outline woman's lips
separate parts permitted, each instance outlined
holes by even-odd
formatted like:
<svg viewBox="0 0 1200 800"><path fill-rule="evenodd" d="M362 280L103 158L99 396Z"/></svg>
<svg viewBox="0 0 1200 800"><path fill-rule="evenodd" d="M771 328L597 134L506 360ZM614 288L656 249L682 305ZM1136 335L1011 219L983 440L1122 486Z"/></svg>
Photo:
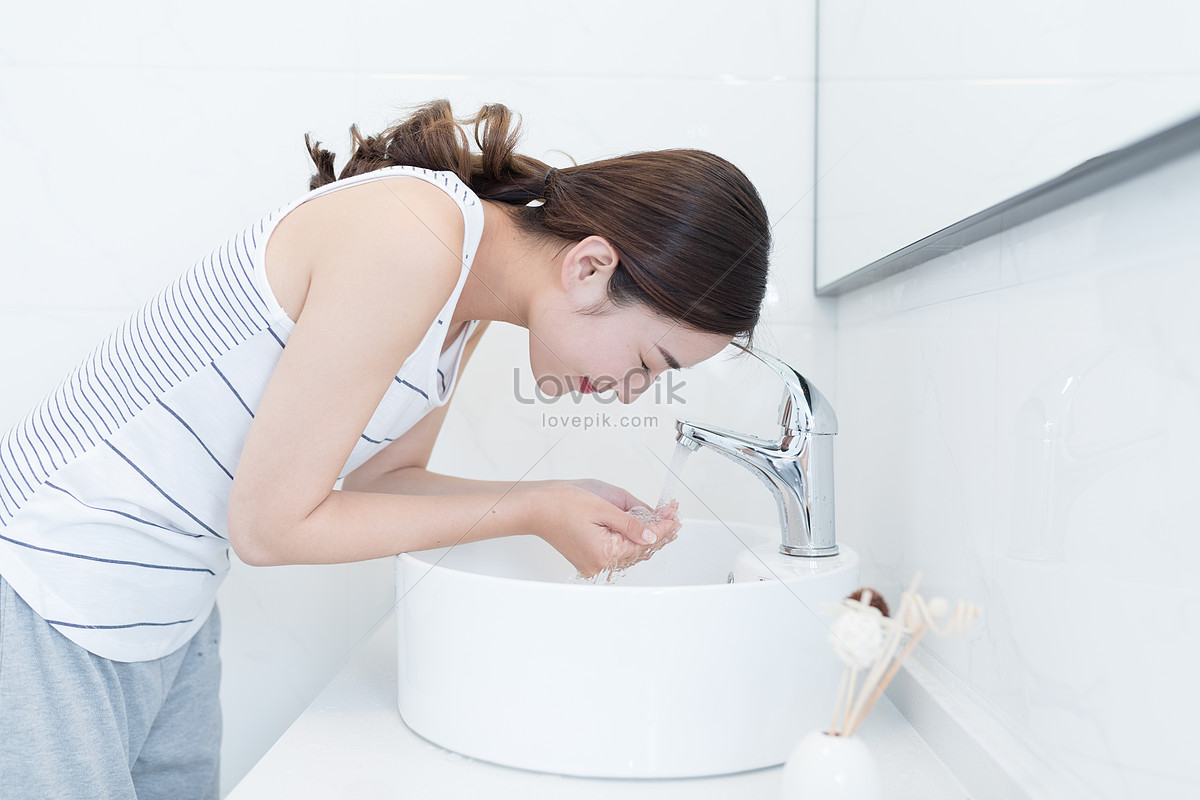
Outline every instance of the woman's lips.
<svg viewBox="0 0 1200 800"><path fill-rule="evenodd" d="M585 394L591 393L597 390L595 388L586 377L581 377L580 382L580 391Z"/></svg>

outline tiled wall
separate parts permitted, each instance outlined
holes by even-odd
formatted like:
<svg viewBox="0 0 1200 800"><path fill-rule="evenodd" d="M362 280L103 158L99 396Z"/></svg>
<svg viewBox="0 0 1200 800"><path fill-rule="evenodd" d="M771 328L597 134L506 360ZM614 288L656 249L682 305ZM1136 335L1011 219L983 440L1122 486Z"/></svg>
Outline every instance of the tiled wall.
<svg viewBox="0 0 1200 800"><path fill-rule="evenodd" d="M444 95L464 114L484 102L503 101L526 116L526 151L556 164L568 163L556 148L581 161L636 149L697 146L722 154L742 167L761 190L776 228L775 271L761 344L795 363L832 396L834 381L832 303L812 298L813 2L694 3L686 7L623 0L605 4L522 3L403 4L362 0L343 4L113 2L100 5L76 1L51 5L26 3L6 9L0 32L0 142L7 190L0 194L0 376L0 426L13 422L119 321L177 274L241 227L305 191L310 170L302 139L307 130L344 155L349 123L377 131L409 104ZM444 472L484 478L592 476L622 484L649 501L658 493L673 446L672 420L682 415L770 434L779 391L772 380L744 362L721 362L689 371L669 402L665 391L626 408L581 401L529 406L514 399L514 368L524 396L531 391L524 331L502 327L489 332L461 386L431 466ZM251 570L237 565L221 593L225 632L225 787L244 773L336 670L349 650L391 606L391 566L387 561L362 565ZM775 513L764 488L748 474L703 453L689 464L682 498L684 515L773 522ZM640 427L560 431L542 423L542 412L587 419L638 420Z"/></svg>
<svg viewBox="0 0 1200 800"><path fill-rule="evenodd" d="M1041 762L1039 780L1072 780L1099 798L1196 796L1191 727L1200 699L1194 675L1200 637L1200 530L1192 504L1200 474L1200 326L1194 305L1200 294L1200 156L1194 156L838 299L838 392L841 423L838 508L841 536L858 543L865 577L892 599L918 570L927 594L972 600L986 609L976 634L967 641L927 639L926 652L981 701L1012 738Z"/></svg>
<svg viewBox="0 0 1200 800"><path fill-rule="evenodd" d="M971 640L926 640L920 659L943 697L952 697L1016 784L962 776L975 798L1012 797L1013 786L1039 797L1191 797L1198 787L1189 761L1190 719L1200 708L1191 659L1200 654L1197 525L1188 503L1197 479L1200 326L1192 305L1199 293L1200 157L1195 156L837 299L838 534L862 553L864 578L893 599L918 571L926 593L979 602L986 615ZM1101 154L1200 112L1200 60L1187 40L1198 21L1194 7L1165 2L1031 2L968 4L933 0L905 3L854 0L819 4L817 263L822 284Z"/></svg>

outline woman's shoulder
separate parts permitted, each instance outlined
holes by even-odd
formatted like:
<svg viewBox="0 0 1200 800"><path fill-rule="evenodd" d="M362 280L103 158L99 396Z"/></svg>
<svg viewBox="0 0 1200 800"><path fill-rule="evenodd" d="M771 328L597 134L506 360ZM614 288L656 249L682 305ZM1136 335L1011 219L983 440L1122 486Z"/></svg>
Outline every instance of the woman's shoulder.
<svg viewBox="0 0 1200 800"><path fill-rule="evenodd" d="M456 276L465 229L464 217L456 201L440 188L423 180L404 176L389 176L356 185L336 194L345 194L340 205L327 211L323 224L336 228L336 233L327 229L328 241L335 247L323 261L335 269L343 268L340 262L350 255L362 262L405 265L421 270L426 266L446 264Z"/></svg>
<svg viewBox="0 0 1200 800"><path fill-rule="evenodd" d="M311 198L295 208L283 219L272 239L284 239L288 246L278 248L306 253L313 257L333 256L351 249L359 251L379 248L389 250L405 246L412 237L423 239L431 235L451 246L453 252L460 250L465 230L465 218L460 205L446 190L422 178L398 173L351 184Z"/></svg>
<svg viewBox="0 0 1200 800"><path fill-rule="evenodd" d="M355 183L309 199L285 215L270 238L265 258L268 278L282 305L294 320L304 304L313 281L322 275L367 278L367 272L375 271L375 279L397 270L412 280L429 283L431 273L446 273L444 279L432 281L441 295L444 282L451 290L456 283L466 219L456 200L440 187L419 178L399 175Z"/></svg>
<svg viewBox="0 0 1200 800"><path fill-rule="evenodd" d="M383 224L384 230L393 229L393 225L402 228L425 228L438 233L454 233L457 241L461 242L465 226L464 214L460 203L446 188L424 178L399 173L382 175L376 179L351 186L334 194L346 194L346 202L352 212L367 220L377 220Z"/></svg>

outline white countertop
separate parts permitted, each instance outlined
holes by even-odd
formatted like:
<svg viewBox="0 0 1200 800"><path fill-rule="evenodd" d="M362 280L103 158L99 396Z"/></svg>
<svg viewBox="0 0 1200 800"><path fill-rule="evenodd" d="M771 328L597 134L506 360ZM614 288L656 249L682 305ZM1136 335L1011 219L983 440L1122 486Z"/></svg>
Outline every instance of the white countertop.
<svg viewBox="0 0 1200 800"><path fill-rule="evenodd" d="M284 797L290 800L351 798L355 800L487 797L491 800L516 800L609 798L617 791L630 800L700 800L727 798L774 800L780 793L782 766L725 776L677 780L586 779L531 772L482 762L446 750L416 735L404 724L397 707L396 624L394 614L389 614L351 657L344 669L228 796L228 800L255 800ZM964 800L967 792L885 696L871 713L860 734L879 764L888 800Z"/></svg>

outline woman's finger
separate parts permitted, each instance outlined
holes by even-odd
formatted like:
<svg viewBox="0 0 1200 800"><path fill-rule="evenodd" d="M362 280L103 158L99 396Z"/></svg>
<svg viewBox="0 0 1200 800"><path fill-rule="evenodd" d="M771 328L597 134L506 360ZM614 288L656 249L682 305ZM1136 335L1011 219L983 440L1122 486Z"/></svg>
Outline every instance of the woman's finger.
<svg viewBox="0 0 1200 800"><path fill-rule="evenodd" d="M622 512L614 515L612 520L606 525L612 530L620 534L631 543L638 546L653 544L658 538L658 534L651 528L646 527L641 521L631 514Z"/></svg>
<svg viewBox="0 0 1200 800"><path fill-rule="evenodd" d="M663 517L656 522L651 523L651 527L660 541L665 537L673 537L682 527L681 523L676 519L672 517Z"/></svg>

